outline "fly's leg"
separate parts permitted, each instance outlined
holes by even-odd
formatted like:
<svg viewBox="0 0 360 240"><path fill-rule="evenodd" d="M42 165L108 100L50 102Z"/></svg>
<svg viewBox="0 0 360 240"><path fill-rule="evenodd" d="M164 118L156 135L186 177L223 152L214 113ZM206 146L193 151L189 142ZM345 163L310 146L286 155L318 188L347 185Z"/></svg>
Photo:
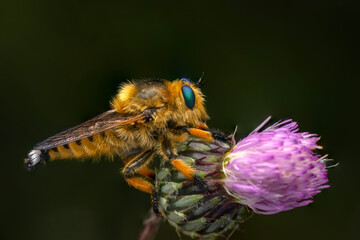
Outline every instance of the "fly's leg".
<svg viewBox="0 0 360 240"><path fill-rule="evenodd" d="M196 175L196 169L195 169L177 156L169 145L168 142L164 142L163 146L166 158L170 161L173 166L187 178L192 181L197 185L202 188L205 192L209 193L211 190L207 185L200 177Z"/></svg>
<svg viewBox="0 0 360 240"><path fill-rule="evenodd" d="M158 190L155 188L151 195L152 206L154 213L158 216L162 216L162 215L159 210L159 205L158 198L159 198L158 194Z"/></svg>
<svg viewBox="0 0 360 240"><path fill-rule="evenodd" d="M220 140L226 142L231 142L231 136L226 136L223 132L213 129L209 129L205 123L202 123L196 128L184 126L170 126L168 127L172 129L179 133L184 132L186 132L192 136L203 140L207 142L212 142L215 140Z"/></svg>
<svg viewBox="0 0 360 240"><path fill-rule="evenodd" d="M185 127L184 130L194 137L202 139L208 142L212 142L215 140L219 140L227 142L229 142L231 141L231 137L228 136L223 133L223 132L211 129L212 130L207 129L191 128L189 128Z"/></svg>
<svg viewBox="0 0 360 240"><path fill-rule="evenodd" d="M154 190L154 185L150 176L153 175L152 171L146 167L148 163L154 156L154 150L146 150L136 155L128 161L124 168L122 172L126 181L132 186L142 191L147 193L152 194Z"/></svg>

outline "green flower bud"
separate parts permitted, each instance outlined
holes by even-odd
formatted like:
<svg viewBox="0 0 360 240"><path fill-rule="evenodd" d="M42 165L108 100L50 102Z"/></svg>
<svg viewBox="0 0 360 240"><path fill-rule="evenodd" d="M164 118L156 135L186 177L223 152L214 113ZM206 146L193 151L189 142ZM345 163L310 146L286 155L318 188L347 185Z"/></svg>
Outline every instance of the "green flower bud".
<svg viewBox="0 0 360 240"><path fill-rule="evenodd" d="M178 147L178 157L196 169L196 175L201 178L211 190L208 192L200 186L195 185L193 181L188 179L181 173L174 168L169 161L161 160L159 165L156 169L156 184L158 211L170 224L176 228L177 232L187 235L193 238L210 239L215 239L220 236L226 236L239 227L239 225L252 215L252 211L244 206L236 202L232 196L228 194L223 185L222 179L225 177L222 171L222 164L225 154L232 148L232 144L217 140L213 143L209 143L196 139L189 139Z"/></svg>

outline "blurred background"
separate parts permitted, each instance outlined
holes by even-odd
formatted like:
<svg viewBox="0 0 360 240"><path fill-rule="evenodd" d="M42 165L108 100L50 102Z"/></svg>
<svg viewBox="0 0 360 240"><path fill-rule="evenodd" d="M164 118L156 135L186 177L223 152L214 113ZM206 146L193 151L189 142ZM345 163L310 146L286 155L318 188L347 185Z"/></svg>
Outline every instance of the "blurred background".
<svg viewBox="0 0 360 240"><path fill-rule="evenodd" d="M315 197L315 202L308 206L271 216L254 216L231 239L249 240L254 239L360 239L359 159L355 152L360 144L357 125L359 108L359 55L355 53L359 46L355 33L359 27L357 21L359 8L350 1L271 1L264 2L224 1L127 1L91 1L1 0L0 5L0 68L2 113L1 118L2 133L0 179L1 192L0 239L54 240L73 239L137 239L142 223L150 206L149 196L128 186L119 173L122 166L120 161L83 162L77 161L56 161L30 173L23 168L23 159L34 144L62 130L80 123L108 109L110 100L115 94L120 83L133 78L155 77L169 79L185 77L197 80L204 71L206 82L202 88L207 98L207 108L211 118L208 125L231 133L238 126L237 139L244 137L268 116L272 115L274 121L290 117L299 122L300 130L317 133L322 136L320 144L324 146L324 152L341 164L329 170L330 188ZM163 222L156 239L178 239L175 230Z"/></svg>

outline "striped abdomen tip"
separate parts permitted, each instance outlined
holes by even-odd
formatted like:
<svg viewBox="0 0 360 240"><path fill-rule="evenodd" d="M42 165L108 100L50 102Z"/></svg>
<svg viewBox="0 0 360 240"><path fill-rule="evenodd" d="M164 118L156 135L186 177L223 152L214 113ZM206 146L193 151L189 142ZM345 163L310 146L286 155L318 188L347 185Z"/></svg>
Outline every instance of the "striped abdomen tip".
<svg viewBox="0 0 360 240"><path fill-rule="evenodd" d="M42 152L39 150L33 150L31 151L30 151L27 158L25 158L24 162L25 166L29 171L34 170L37 165L41 162L42 162Z"/></svg>

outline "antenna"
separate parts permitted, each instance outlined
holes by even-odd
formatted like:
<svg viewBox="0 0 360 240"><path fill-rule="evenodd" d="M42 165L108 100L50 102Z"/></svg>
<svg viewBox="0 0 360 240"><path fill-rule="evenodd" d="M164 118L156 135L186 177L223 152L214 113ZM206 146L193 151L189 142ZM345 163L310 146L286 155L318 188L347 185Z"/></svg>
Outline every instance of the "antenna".
<svg viewBox="0 0 360 240"><path fill-rule="evenodd" d="M197 83L196 82L196 87L201 87L201 84L202 86L204 82L203 78L204 80L204 72L202 72L202 74Z"/></svg>

